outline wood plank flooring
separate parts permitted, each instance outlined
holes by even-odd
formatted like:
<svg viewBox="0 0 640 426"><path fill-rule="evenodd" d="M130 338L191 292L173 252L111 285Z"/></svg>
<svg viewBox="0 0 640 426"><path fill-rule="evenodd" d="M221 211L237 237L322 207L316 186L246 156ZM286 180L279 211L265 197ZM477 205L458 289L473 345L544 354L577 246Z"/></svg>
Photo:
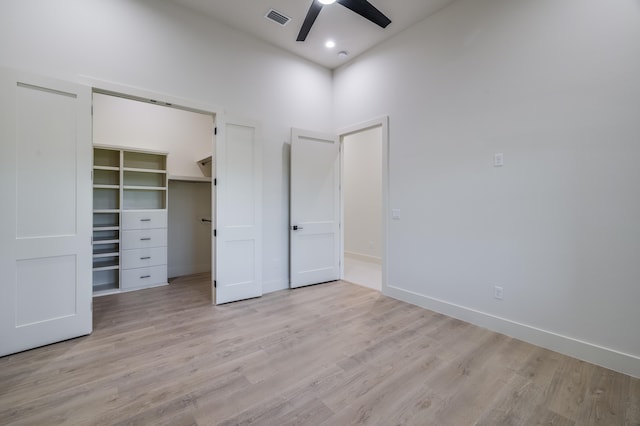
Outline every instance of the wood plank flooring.
<svg viewBox="0 0 640 426"><path fill-rule="evenodd" d="M0 359L0 425L125 425L387 425L640 425L640 380L515 340L384 296L360 286L339 282L268 294L262 298L215 307L209 304L208 279L199 276L174 282L168 286L94 299L94 334Z"/></svg>

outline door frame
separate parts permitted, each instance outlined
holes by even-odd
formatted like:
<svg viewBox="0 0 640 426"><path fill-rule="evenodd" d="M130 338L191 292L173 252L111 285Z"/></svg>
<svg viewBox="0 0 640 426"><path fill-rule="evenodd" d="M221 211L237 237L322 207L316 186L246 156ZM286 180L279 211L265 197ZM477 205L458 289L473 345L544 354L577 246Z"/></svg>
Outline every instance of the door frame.
<svg viewBox="0 0 640 426"><path fill-rule="evenodd" d="M214 124L216 128L224 116L225 112L223 108L210 104L197 101L191 99L172 96L164 93L156 92L132 86L124 85L85 76L78 77L78 83L83 84L91 88L92 93L99 93L123 98L138 101L204 114L213 114ZM216 268L216 240L214 235L216 215L216 212L212 205L212 214L213 225L211 230L212 252L212 256L211 263L213 271L217 272ZM216 278L214 273L211 278L211 290L212 304L216 305L216 295L214 284ZM214 164L216 160L215 149L216 135L212 132L212 153L214 156ZM212 176L212 188L215 188L213 180L216 176ZM93 108L91 118L93 122Z"/></svg>
<svg viewBox="0 0 640 426"><path fill-rule="evenodd" d="M388 276L388 240L390 215L389 202L389 115L385 115L342 128L338 132L340 148L340 246L340 278L344 280L344 192L342 189L344 174L344 137L373 128L381 127L381 143L382 157L380 166L382 171L382 210L381 215L382 219L381 236L381 264L382 268L381 287L382 294L387 294Z"/></svg>

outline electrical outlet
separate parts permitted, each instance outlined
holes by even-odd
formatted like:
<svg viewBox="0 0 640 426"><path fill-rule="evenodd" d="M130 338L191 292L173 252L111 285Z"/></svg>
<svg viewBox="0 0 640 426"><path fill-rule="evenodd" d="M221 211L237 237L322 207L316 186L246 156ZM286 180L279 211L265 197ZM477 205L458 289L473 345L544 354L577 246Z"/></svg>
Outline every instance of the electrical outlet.
<svg viewBox="0 0 640 426"><path fill-rule="evenodd" d="M494 297L495 299L502 300L503 298L503 291L504 291L503 287L499 286L494 286Z"/></svg>

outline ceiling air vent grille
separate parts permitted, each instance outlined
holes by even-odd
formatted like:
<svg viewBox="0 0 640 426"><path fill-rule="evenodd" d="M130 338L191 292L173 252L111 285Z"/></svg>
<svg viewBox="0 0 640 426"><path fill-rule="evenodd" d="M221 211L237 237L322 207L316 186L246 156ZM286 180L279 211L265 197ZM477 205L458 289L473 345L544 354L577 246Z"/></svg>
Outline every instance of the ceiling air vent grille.
<svg viewBox="0 0 640 426"><path fill-rule="evenodd" d="M265 18L266 18L275 22L282 26L284 26L292 19L288 17L277 11L271 8L265 16Z"/></svg>

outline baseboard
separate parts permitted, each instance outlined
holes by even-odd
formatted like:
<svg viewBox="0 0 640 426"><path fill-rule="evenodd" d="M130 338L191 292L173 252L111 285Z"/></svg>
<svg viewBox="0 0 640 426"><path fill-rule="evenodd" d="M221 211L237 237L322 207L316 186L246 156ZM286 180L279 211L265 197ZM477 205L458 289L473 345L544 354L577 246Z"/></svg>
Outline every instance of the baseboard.
<svg viewBox="0 0 640 426"><path fill-rule="evenodd" d="M387 286L382 290L385 295L467 322L542 347L638 378L640 378L640 357L625 353L531 326L451 303L392 286Z"/></svg>
<svg viewBox="0 0 640 426"><path fill-rule="evenodd" d="M345 257L350 257L354 259L360 260L373 263L380 264L382 263L382 259L379 257L372 256L358 253L345 251L344 254Z"/></svg>
<svg viewBox="0 0 640 426"><path fill-rule="evenodd" d="M287 280L270 280L268 281L263 281L263 294L265 294L286 289L290 288L289 287L289 284Z"/></svg>

